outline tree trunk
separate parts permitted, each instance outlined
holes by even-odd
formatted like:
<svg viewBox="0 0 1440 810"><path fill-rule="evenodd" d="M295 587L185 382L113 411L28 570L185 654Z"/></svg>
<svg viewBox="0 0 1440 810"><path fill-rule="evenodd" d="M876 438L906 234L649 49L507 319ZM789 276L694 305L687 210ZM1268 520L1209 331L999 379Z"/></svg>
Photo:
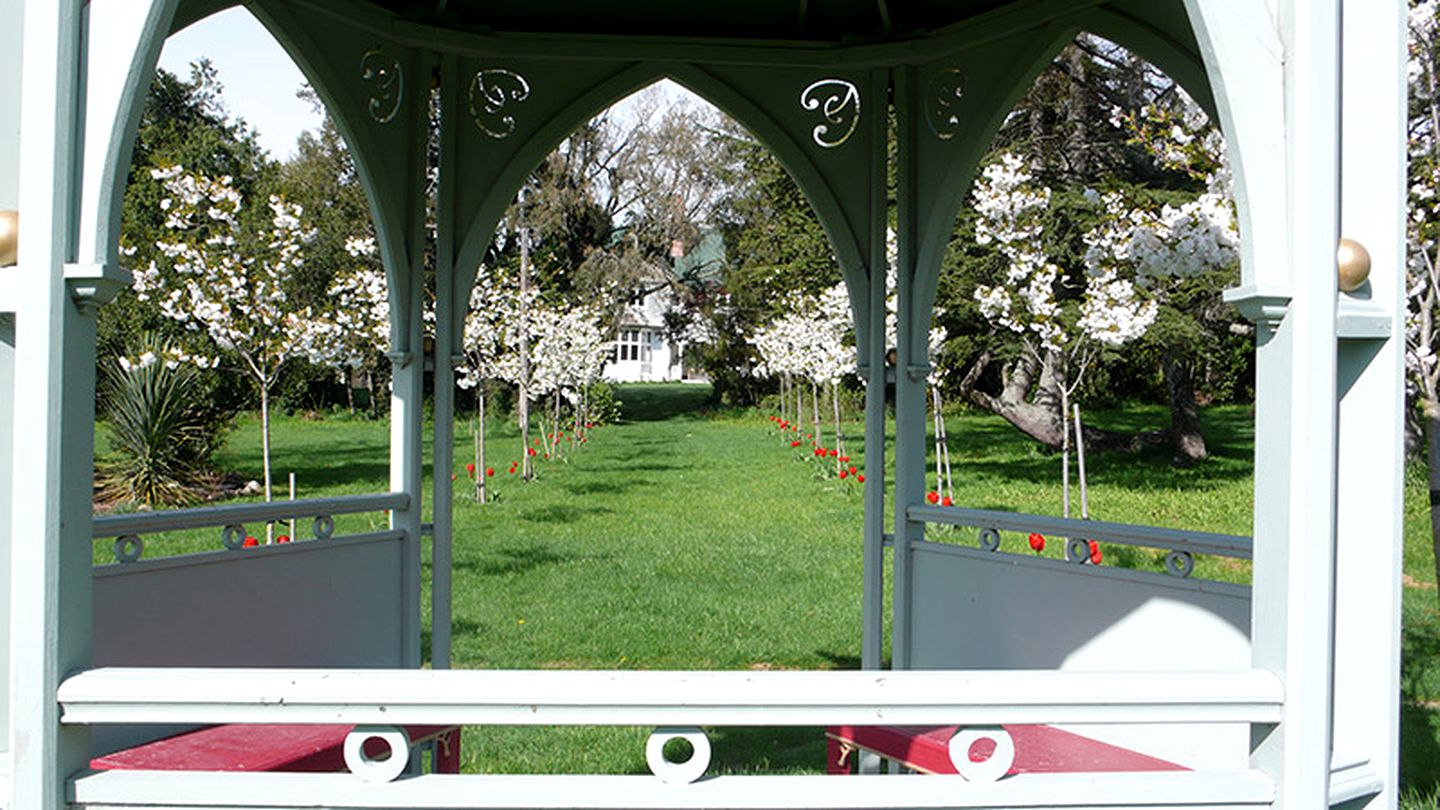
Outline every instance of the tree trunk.
<svg viewBox="0 0 1440 810"><path fill-rule="evenodd" d="M1002 391L998 396L981 390L976 387L991 358L987 351L979 357L960 383L960 393L968 401L1005 419L1028 436L1051 449L1060 450L1063 444L1064 428L1053 386L1053 375L1041 374L1040 364L1032 357L1023 356L1007 364L1002 373ZM1090 450L1120 450L1133 452L1168 441L1171 431L1161 430L1136 433L1120 433L1085 426L1084 438ZM1037 394L1033 401L1028 398L1037 376L1042 376L1041 387L1050 389Z"/></svg>
<svg viewBox="0 0 1440 810"><path fill-rule="evenodd" d="M1428 445L1427 457L1432 544L1435 561L1436 579L1440 582L1440 404L1428 401L1425 408Z"/></svg>
<svg viewBox="0 0 1440 810"><path fill-rule="evenodd" d="M477 396L475 441L476 471L476 497L477 503L484 504L487 500L487 482L485 476L485 400L482 382L477 381L476 389Z"/></svg>
<svg viewBox="0 0 1440 810"><path fill-rule="evenodd" d="M267 503L272 501L272 486L268 397L268 385L262 380L260 387L262 430L262 459L264 486L264 496ZM271 541L273 536L273 524L266 523L267 546Z"/></svg>
<svg viewBox="0 0 1440 810"><path fill-rule="evenodd" d="M1171 417L1170 433L1173 447L1173 463L1178 466L1189 466L1204 460L1208 457L1207 447L1201 432L1194 392L1193 370L1189 362L1173 353L1166 353L1163 364Z"/></svg>

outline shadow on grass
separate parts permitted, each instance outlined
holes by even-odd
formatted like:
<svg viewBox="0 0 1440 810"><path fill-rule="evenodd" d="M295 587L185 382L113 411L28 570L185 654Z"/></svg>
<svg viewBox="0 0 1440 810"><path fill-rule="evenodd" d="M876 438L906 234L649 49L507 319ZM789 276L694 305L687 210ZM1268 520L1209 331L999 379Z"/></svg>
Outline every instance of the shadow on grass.
<svg viewBox="0 0 1440 810"><path fill-rule="evenodd" d="M651 485L655 482L651 479L626 478L620 482L608 481L595 481L576 483L569 483L564 486L565 491L573 496L616 495L622 495L642 485ZM630 471L627 466L626 471Z"/></svg>
<svg viewBox="0 0 1440 810"><path fill-rule="evenodd" d="M1145 448L1137 452L1111 451L1086 452L1089 483L1144 491L1161 488L1208 489L1250 478L1253 472L1253 428L1235 408L1221 413L1207 413L1205 429L1210 458L1191 467L1176 467L1171 464L1171 448L1168 443ZM957 466L962 466L967 474L1003 480L1047 480L1057 477L1060 464L1058 454L1034 444L1017 442L1016 428L1002 421L961 417L951 432L952 451ZM1147 424L1143 413L1126 419L1120 428L1133 431L1162 428L1164 423Z"/></svg>
<svg viewBox="0 0 1440 810"><path fill-rule="evenodd" d="M713 775L736 774L815 772L824 769L826 745L823 728L807 727L723 727L709 730L713 753L712 763L708 773Z"/></svg>
<svg viewBox="0 0 1440 810"><path fill-rule="evenodd" d="M712 389L710 385L683 384L638 384L617 386L616 393L621 405L621 421L628 422L662 421L684 415L698 415L711 399Z"/></svg>
<svg viewBox="0 0 1440 810"><path fill-rule="evenodd" d="M451 625L452 639L478 635L484 632L488 632L490 628L475 621L452 617ZM432 630L427 626L422 626L421 633L421 655L422 665L429 665L433 663L432 656Z"/></svg>
<svg viewBox="0 0 1440 810"><path fill-rule="evenodd" d="M521 520L535 523L556 524L570 524L595 515L614 513L613 509L601 506L587 506L583 507L559 504L526 510L518 515Z"/></svg>
<svg viewBox="0 0 1440 810"><path fill-rule="evenodd" d="M1401 670L1400 771L1405 788L1429 795L1440 789L1440 714L1435 700L1440 696L1440 616L1427 598L1423 604L1415 600L1407 600L1404 611Z"/></svg>
<svg viewBox="0 0 1440 810"><path fill-rule="evenodd" d="M454 570L465 570L486 576L509 576L526 574L544 567L557 565L578 559L578 555L560 554L548 546L542 545L517 548L502 548L482 560L457 562L454 566Z"/></svg>

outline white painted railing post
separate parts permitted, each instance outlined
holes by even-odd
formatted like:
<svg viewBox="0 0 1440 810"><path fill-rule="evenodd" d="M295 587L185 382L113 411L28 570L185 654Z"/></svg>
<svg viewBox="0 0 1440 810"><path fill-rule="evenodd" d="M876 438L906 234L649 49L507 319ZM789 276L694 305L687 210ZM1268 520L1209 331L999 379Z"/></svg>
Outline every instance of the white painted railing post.
<svg viewBox="0 0 1440 810"><path fill-rule="evenodd" d="M1332 728L1337 395L1336 380L1336 247L1338 235L1339 0L1290 0L1279 5L1279 29L1284 49L1284 132L1240 131L1239 139L1281 137L1285 145L1285 254L1282 268L1290 301L1249 299L1251 313L1258 318L1253 623L1254 666L1277 674L1285 685L1285 719L1267 735L1257 735L1253 761L1275 779L1280 808L1327 807ZM1245 93L1244 86L1228 88L1231 93Z"/></svg>
<svg viewBox="0 0 1440 810"><path fill-rule="evenodd" d="M1340 233L1365 245L1373 264L1368 284L1341 296L1341 307L1377 314L1388 326L1388 336L1339 339L1339 434L1337 474L1337 520L1334 756L1331 795L1340 799L1334 771L1345 764L1365 761L1366 780L1378 780L1384 787L1361 806L1374 809L1396 806L1398 773L1399 669L1402 538L1405 279L1404 215L1407 184L1404 159L1406 135L1406 6L1398 0L1343 0Z"/></svg>
<svg viewBox="0 0 1440 810"><path fill-rule="evenodd" d="M90 622L90 519L93 422L93 314L82 315L71 300L65 277L66 265L74 260L75 191L80 181L74 154L81 134L77 100L82 89L80 50L84 8L78 0L25 3L21 108L19 265L5 271L17 275L15 379L15 436L13 460L26 474L14 477L13 503L25 505L14 513L7 529L11 538L10 660L26 662L14 670L9 697L14 765L11 807L49 810L65 806L65 779L85 766L88 754L88 731L61 726L55 696L62 676L88 665Z"/></svg>

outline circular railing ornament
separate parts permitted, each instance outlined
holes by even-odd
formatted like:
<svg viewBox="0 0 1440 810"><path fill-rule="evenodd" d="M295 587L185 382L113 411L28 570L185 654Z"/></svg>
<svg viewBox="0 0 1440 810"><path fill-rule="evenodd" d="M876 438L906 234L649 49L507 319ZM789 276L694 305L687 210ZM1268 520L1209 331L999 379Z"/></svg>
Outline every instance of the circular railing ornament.
<svg viewBox="0 0 1440 810"><path fill-rule="evenodd" d="M114 542L114 554L117 561L121 563L130 563L139 560L143 554L144 546L143 539L136 535L126 535L117 538Z"/></svg>
<svg viewBox="0 0 1440 810"><path fill-rule="evenodd" d="M333 518L327 515L315 516L313 523L313 529L315 537L322 540L327 539L333 536L335 526Z"/></svg>
<svg viewBox="0 0 1440 810"><path fill-rule="evenodd" d="M971 782L994 782L1007 774L1014 762L1016 752L1012 736L1001 726L972 726L959 729L949 742L948 751L951 763L962 777ZM993 743L993 748L987 757L981 761L974 761L971 756L972 747L981 742Z"/></svg>
<svg viewBox="0 0 1440 810"><path fill-rule="evenodd" d="M711 748L708 738L701 729L693 727L659 727L651 734L646 744L646 759L651 772L665 784L689 784L699 779L707 771L711 757ZM664 751L666 745L674 739L680 739L689 743L692 749L691 757L682 762L672 762L666 758Z"/></svg>
<svg viewBox="0 0 1440 810"><path fill-rule="evenodd" d="M222 543L225 548L232 550L239 550L243 548L245 539L247 535L244 526L240 524L231 524L224 527L222 531Z"/></svg>
<svg viewBox="0 0 1440 810"><path fill-rule="evenodd" d="M346 737L343 749L344 760L350 772L364 781L378 783L391 782L405 770L409 762L410 740L404 729L392 726L363 725L355 727ZM382 740L388 748L388 755L373 758L365 752L365 744L372 739Z"/></svg>
<svg viewBox="0 0 1440 810"><path fill-rule="evenodd" d="M1194 570L1194 559L1191 553L1181 550L1172 550L1166 555L1165 566L1168 573L1174 576L1182 578L1188 578Z"/></svg>
<svg viewBox="0 0 1440 810"><path fill-rule="evenodd" d="M1066 561L1077 564L1083 564L1088 560L1091 554L1088 540L1081 538L1069 538L1066 543L1065 550Z"/></svg>
<svg viewBox="0 0 1440 810"><path fill-rule="evenodd" d="M989 527L981 529L978 538L980 547L986 551L994 552L999 550L1001 543L1001 537L999 531L994 528Z"/></svg>

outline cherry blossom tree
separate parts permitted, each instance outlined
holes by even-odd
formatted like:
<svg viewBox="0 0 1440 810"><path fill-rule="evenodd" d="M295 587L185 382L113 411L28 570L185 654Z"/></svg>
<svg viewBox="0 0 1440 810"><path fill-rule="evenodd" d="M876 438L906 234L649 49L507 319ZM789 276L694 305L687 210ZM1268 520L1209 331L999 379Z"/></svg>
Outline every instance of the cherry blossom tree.
<svg viewBox="0 0 1440 810"><path fill-rule="evenodd" d="M1031 433L1038 415L1044 427L1060 434L1065 515L1069 515L1070 402L1100 346L1119 347L1143 335L1158 314L1158 305L1140 293L1131 279L1121 277L1117 266L1102 249L1093 249L1079 295L1062 298L1062 283L1070 277L1043 252L1041 214L1051 201L1052 190L1036 182L1021 157L1007 153L985 168L973 194L978 215L976 239L981 244L993 244L1006 261L1004 284L977 286L974 295L983 316L992 323L1019 336L1023 350L1042 371L1041 388L1055 394L1055 401L1042 401L1031 407L1040 412L1020 421L1000 407L1001 415ZM1118 234L1110 242L1122 241Z"/></svg>
<svg viewBox="0 0 1440 810"><path fill-rule="evenodd" d="M302 209L273 194L268 198L268 214L257 227L248 225L243 217L244 201L229 177L214 178L187 172L179 165L152 170L152 176L162 182L166 195L158 204L165 213L164 227L168 235L155 243L162 259L134 272L134 290L142 300L153 298L165 316L209 337L218 348L236 357L260 393L265 500L272 498L269 415L269 395L281 366L300 349L308 332L311 312L297 308L287 290L293 273L304 264L304 248L313 233L301 223Z"/></svg>
<svg viewBox="0 0 1440 810"><path fill-rule="evenodd" d="M1440 344L1440 244L1440 27L1435 0L1425 0L1410 3L1408 77L1410 102L1409 137L1409 196L1407 285L1406 361L1408 393L1417 403L1426 441L1431 501L1431 527L1437 574L1440 578L1440 509L1436 505L1435 493L1440 490L1440 362L1436 362Z"/></svg>
<svg viewBox="0 0 1440 810"><path fill-rule="evenodd" d="M465 363L457 369L457 384L463 388L474 388L476 395L476 408L471 432L474 439L475 495L478 504L487 502L487 465L485 456L486 406L483 383L500 375L498 365L506 346L506 337L516 330L520 311L518 285L510 284L491 268L482 264L470 292L469 306L462 339Z"/></svg>
<svg viewBox="0 0 1440 810"><path fill-rule="evenodd" d="M372 407L376 401L375 378L380 358L388 347L390 338L389 306L386 274L376 255L376 240L370 236L347 238L344 249L357 263L337 274L327 289L328 308L317 311L302 334L302 351L310 362L338 370L348 394L352 398L350 381L358 374L365 379ZM350 411L354 412L353 397L350 401Z"/></svg>

